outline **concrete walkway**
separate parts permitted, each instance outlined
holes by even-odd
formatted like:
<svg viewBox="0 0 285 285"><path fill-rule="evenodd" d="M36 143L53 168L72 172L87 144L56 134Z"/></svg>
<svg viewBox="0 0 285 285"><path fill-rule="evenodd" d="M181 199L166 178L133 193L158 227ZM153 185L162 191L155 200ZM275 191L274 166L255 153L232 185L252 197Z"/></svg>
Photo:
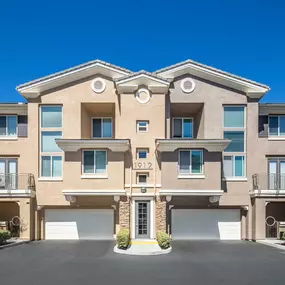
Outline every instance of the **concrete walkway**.
<svg viewBox="0 0 285 285"><path fill-rule="evenodd" d="M132 242L131 240L131 245L126 249L119 249L116 245L114 248L114 252L116 253L128 255L159 255L171 253L172 249L171 247L167 249L161 249L156 240L133 240Z"/></svg>
<svg viewBox="0 0 285 285"><path fill-rule="evenodd" d="M285 241L276 239L268 239L264 240L258 240L255 242L269 246L280 249L281 250L285 250L285 246L280 244L285 244Z"/></svg>

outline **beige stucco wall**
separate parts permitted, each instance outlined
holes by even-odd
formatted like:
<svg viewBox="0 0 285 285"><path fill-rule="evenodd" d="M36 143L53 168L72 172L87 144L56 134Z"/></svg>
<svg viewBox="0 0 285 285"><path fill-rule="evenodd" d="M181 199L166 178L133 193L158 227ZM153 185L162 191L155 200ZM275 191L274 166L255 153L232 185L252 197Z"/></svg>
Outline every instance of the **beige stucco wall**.
<svg viewBox="0 0 285 285"><path fill-rule="evenodd" d="M205 190L221 190L221 153L214 152L212 153L205 150L203 151L204 163L203 168L203 172L206 178L200 179L184 179L178 178L178 159L179 153L177 150L173 152L166 152L162 154L162 160L161 164L162 170L162 189L182 189Z"/></svg>

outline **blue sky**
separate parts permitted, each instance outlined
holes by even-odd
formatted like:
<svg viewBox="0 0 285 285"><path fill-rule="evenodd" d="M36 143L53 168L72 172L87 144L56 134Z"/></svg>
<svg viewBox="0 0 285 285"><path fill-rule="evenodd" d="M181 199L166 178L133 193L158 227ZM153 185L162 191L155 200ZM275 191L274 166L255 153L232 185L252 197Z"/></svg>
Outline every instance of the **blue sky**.
<svg viewBox="0 0 285 285"><path fill-rule="evenodd" d="M188 58L269 85L272 90L264 97L263 102L282 102L285 92L285 39L284 35L285 21L284 13L285 1L247 0L170 1L166 0L121 1L89 1L85 0L77 1L52 0L46 1L1 1L0 8L0 101L5 102L24 101L15 89L16 86L27 81L97 58L136 71L142 69L152 71L184 60Z"/></svg>

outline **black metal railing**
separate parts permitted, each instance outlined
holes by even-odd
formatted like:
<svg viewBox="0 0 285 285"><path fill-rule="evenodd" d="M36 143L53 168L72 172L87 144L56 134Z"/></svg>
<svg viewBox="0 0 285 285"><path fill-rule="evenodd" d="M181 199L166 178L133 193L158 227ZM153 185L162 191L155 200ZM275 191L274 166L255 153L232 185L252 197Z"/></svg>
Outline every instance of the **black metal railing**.
<svg viewBox="0 0 285 285"><path fill-rule="evenodd" d="M285 190L285 174L279 174L261 173L257 173L252 176L253 180L253 190Z"/></svg>
<svg viewBox="0 0 285 285"><path fill-rule="evenodd" d="M35 182L34 175L29 173L27 174L20 173L14 174L12 174L0 173L0 191L3 190L35 190Z"/></svg>

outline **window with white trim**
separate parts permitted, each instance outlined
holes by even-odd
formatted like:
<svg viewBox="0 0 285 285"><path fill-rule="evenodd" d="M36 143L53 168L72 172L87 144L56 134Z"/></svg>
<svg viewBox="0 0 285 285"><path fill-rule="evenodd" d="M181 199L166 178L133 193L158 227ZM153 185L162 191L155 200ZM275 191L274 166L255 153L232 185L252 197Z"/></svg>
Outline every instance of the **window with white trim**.
<svg viewBox="0 0 285 285"><path fill-rule="evenodd" d="M9 115L7 116L0 116L0 137L16 137L17 135L17 116L15 115Z"/></svg>
<svg viewBox="0 0 285 285"><path fill-rule="evenodd" d="M148 121L137 121L137 132L148 132Z"/></svg>
<svg viewBox="0 0 285 285"><path fill-rule="evenodd" d="M82 172L84 174L103 174L107 173L107 155L106 151L102 150L84 150L83 153Z"/></svg>
<svg viewBox="0 0 285 285"><path fill-rule="evenodd" d="M146 149L137 149L137 159L146 159L147 157L148 150Z"/></svg>
<svg viewBox="0 0 285 285"><path fill-rule="evenodd" d="M61 149L57 145L55 141L58 138L62 138L62 106L41 106L40 109L40 177L45 178L62 178L62 169L63 153Z"/></svg>
<svg viewBox="0 0 285 285"><path fill-rule="evenodd" d="M112 138L112 118L92 118L92 137L95 138Z"/></svg>
<svg viewBox="0 0 285 285"><path fill-rule="evenodd" d="M269 136L278 137L285 137L285 116L283 115L270 115L269 118L269 122L268 120L269 126Z"/></svg>
<svg viewBox="0 0 285 285"><path fill-rule="evenodd" d="M194 174L192 175L199 174L203 174L203 151L201 150L180 150L179 153L179 174Z"/></svg>
<svg viewBox="0 0 285 285"><path fill-rule="evenodd" d="M147 184L147 179L148 175L146 174L138 174L137 177L138 184L142 184L143 185Z"/></svg>
<svg viewBox="0 0 285 285"><path fill-rule="evenodd" d="M173 118L173 122L172 127L173 129L172 134L173 138L193 138L193 119L191 118Z"/></svg>
<svg viewBox="0 0 285 285"><path fill-rule="evenodd" d="M223 153L223 173L224 177L229 178L237 178L246 176L245 166L246 150L246 139L245 116L245 106L223 106L224 113L223 126L223 133L224 139L232 140L231 141Z"/></svg>

